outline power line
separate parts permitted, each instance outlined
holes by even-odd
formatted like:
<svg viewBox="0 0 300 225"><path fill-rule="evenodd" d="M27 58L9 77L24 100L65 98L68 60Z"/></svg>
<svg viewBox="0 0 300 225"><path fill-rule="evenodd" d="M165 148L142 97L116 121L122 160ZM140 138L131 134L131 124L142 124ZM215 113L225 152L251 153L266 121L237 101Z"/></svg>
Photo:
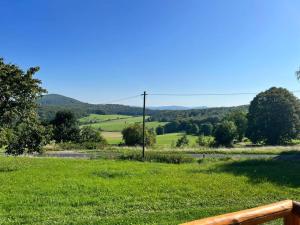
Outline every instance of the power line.
<svg viewBox="0 0 300 225"><path fill-rule="evenodd" d="M110 104L119 102L128 100L133 99L139 97L141 97L141 95L134 95L136 96L131 96L123 98L117 99L102 103L99 103L105 105L106 104Z"/></svg>
<svg viewBox="0 0 300 225"><path fill-rule="evenodd" d="M176 96L180 97L191 96L229 96L248 95L256 95L260 93L248 92L239 92L237 93L151 93L147 94L147 95L152 96ZM98 103L103 105L107 104L110 104L124 101L141 97L141 95L135 95L133 96L132 96L116 99L101 103ZM300 90L294 90L289 92L295 93L299 93L300 91Z"/></svg>
<svg viewBox="0 0 300 225"><path fill-rule="evenodd" d="M157 93L149 94L147 95L154 96L230 96L247 95L256 95L260 93L248 92L241 92L239 93ZM290 92L294 93L299 93L300 91L300 90L295 90Z"/></svg>

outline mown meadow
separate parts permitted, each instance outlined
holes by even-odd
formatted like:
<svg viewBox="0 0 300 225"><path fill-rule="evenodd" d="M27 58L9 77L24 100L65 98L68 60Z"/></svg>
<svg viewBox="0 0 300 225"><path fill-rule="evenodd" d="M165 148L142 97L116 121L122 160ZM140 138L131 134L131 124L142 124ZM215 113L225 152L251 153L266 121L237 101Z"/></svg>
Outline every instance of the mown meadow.
<svg viewBox="0 0 300 225"><path fill-rule="evenodd" d="M267 160L205 160L198 163L193 163L176 165L172 164L154 163L127 161L42 158L14 157L0 157L0 224L165 224L175 224L200 218L243 209L286 199L299 199L300 193L300 166L298 162Z"/></svg>
<svg viewBox="0 0 300 225"><path fill-rule="evenodd" d="M89 116L85 117L79 119L79 123L83 126L87 125L92 127L95 128L99 128L103 131L110 132L120 132L126 127L135 123L141 123L142 121L142 116L136 116L116 115L102 115L90 114ZM157 126L167 124L163 122L154 121L152 122L147 122L147 127L155 129ZM150 117L148 116L145 118L147 119Z"/></svg>

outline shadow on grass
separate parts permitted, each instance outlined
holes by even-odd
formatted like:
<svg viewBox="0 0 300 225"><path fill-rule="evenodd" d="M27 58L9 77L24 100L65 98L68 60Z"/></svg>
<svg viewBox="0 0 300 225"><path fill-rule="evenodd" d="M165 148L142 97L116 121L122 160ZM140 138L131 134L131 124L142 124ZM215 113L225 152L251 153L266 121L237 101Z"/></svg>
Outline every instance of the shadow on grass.
<svg viewBox="0 0 300 225"><path fill-rule="evenodd" d="M250 182L257 183L265 182L269 182L280 185L292 187L300 187L300 152L296 152L293 154L290 153L286 154L284 153L278 156L273 159L253 159L238 161L227 163L217 168L218 171L221 172L231 173L238 176L242 175L247 176L250 180Z"/></svg>

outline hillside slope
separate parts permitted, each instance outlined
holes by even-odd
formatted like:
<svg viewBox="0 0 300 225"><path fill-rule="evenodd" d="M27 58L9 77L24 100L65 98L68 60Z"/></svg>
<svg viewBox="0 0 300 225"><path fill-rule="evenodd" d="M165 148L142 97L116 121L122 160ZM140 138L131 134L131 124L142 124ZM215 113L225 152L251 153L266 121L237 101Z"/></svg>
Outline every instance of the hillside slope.
<svg viewBox="0 0 300 225"><path fill-rule="evenodd" d="M42 120L48 121L52 119L57 111L64 110L69 110L75 113L75 115L79 118L92 114L112 114L134 116L138 116L142 115L142 107L137 107L115 104L91 104L82 102L75 99L60 95L56 94L43 95L44 96L38 100L39 107L38 112ZM177 110L159 110L147 109L147 115L151 116L150 121L156 121L167 122L177 120L191 119L200 120L211 118L221 118L231 111L236 110L240 110L247 111L249 106L245 105L246 106L228 107L220 107L199 109Z"/></svg>
<svg viewBox="0 0 300 225"><path fill-rule="evenodd" d="M48 94L50 95L45 95L38 100L39 107L38 112L42 120L48 121L52 119L57 111L64 110L69 110L75 113L76 116L80 118L81 117L86 116L90 114L119 114L135 116L142 114L142 108L116 104L108 104L104 105L98 104L91 104L82 102L75 99L60 95L56 94Z"/></svg>

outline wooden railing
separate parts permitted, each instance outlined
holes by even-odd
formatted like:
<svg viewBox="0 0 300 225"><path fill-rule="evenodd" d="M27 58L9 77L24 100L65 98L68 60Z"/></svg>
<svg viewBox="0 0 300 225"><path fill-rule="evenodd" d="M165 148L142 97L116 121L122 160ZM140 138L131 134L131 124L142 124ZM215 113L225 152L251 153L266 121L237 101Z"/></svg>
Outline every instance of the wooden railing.
<svg viewBox="0 0 300 225"><path fill-rule="evenodd" d="M283 218L284 224L287 225L300 225L300 203L295 202L291 200L287 200L276 203L255 208L241 211L208 218L198 220L182 224L183 225L239 225L237 224L246 225L255 225L265 223L274 220L278 219Z"/></svg>

